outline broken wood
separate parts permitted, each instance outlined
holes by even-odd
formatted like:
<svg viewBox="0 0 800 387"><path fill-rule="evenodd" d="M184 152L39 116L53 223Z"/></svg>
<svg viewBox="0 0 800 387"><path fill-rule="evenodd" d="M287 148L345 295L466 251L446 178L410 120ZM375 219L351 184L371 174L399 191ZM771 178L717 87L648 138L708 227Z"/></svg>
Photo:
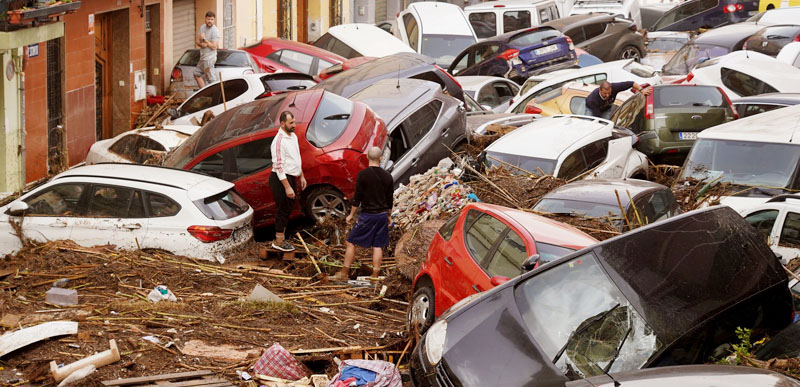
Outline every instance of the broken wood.
<svg viewBox="0 0 800 387"><path fill-rule="evenodd" d="M392 320L404 322L404 321L396 316L385 313L380 312L371 310L371 309L364 308L352 305L347 305L348 308L365 313L387 318Z"/></svg>
<svg viewBox="0 0 800 387"><path fill-rule="evenodd" d="M180 373L172 373L159 375L113 380L102 381L103 386L124 386L147 385L175 385L172 383L183 380L195 379L205 377L215 376L213 372L209 370L201 370L197 371L193 371ZM157 383L162 381L168 381L164 383Z"/></svg>
<svg viewBox="0 0 800 387"><path fill-rule="evenodd" d="M304 240L299 232L295 233L300 240L305 250L312 262L317 271L318 274L322 274L321 270L317 264L317 263L314 257L311 253L309 249Z"/></svg>
<svg viewBox="0 0 800 387"><path fill-rule="evenodd" d="M53 321L7 333L0 337L0 357L4 356L9 353L26 346L52 337L77 333L78 323L70 321Z"/></svg>
<svg viewBox="0 0 800 387"><path fill-rule="evenodd" d="M115 340L111 339L109 342L110 349L82 359L59 368L55 361L50 361L50 370L52 375L56 382L60 382L74 372L87 366L92 365L97 368L116 362L120 360L120 355Z"/></svg>

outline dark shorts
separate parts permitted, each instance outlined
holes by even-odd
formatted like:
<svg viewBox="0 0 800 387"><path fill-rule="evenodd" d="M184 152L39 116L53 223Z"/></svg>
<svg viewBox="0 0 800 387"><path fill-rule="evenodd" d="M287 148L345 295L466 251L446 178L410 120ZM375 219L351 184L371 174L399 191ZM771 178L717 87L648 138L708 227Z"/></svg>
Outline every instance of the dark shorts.
<svg viewBox="0 0 800 387"><path fill-rule="evenodd" d="M347 242L363 247L384 247L389 244L388 225L388 217L386 212L376 214L362 213L358 218L353 228L347 238Z"/></svg>

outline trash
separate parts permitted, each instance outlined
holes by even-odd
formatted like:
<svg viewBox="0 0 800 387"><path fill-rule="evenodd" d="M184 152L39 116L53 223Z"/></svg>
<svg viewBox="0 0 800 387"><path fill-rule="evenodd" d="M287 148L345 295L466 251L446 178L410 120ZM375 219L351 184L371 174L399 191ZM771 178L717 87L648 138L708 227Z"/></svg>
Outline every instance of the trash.
<svg viewBox="0 0 800 387"><path fill-rule="evenodd" d="M80 380L84 378L95 371L96 367L92 364L88 365L76 370L70 374L62 381L58 385L58 387L61 387Z"/></svg>
<svg viewBox="0 0 800 387"><path fill-rule="evenodd" d="M164 285L158 285L152 290L151 290L146 298L152 302L156 303L160 301L165 301L176 302L177 300L176 296Z"/></svg>
<svg viewBox="0 0 800 387"><path fill-rule="evenodd" d="M296 360L293 355L279 344L275 343L265 351L253 367L254 372L259 375L263 375L290 380L298 380L311 374L303 364Z"/></svg>
<svg viewBox="0 0 800 387"><path fill-rule="evenodd" d="M153 336L145 336L141 338L144 340L150 342L154 344L160 344L160 340L157 338Z"/></svg>
<svg viewBox="0 0 800 387"><path fill-rule="evenodd" d="M320 312L322 312L328 314L334 314L334 312L329 308L325 307L321 307L319 308Z"/></svg>
<svg viewBox="0 0 800 387"><path fill-rule="evenodd" d="M250 357L254 358L258 356L260 351L257 349L241 350L232 345L210 345L200 340L191 340L186 342L181 351L184 354L188 356L197 356L224 360L243 361Z"/></svg>
<svg viewBox="0 0 800 387"><path fill-rule="evenodd" d="M22 315L8 313L10 314L4 314L2 318L1 320L0 318L0 326L11 328L12 328L16 327L19 322L22 318Z"/></svg>
<svg viewBox="0 0 800 387"><path fill-rule="evenodd" d="M57 305L64 306L76 305L78 302L78 295L76 290L70 289L65 289L57 287L53 287L46 292L45 302Z"/></svg>
<svg viewBox="0 0 800 387"><path fill-rule="evenodd" d="M55 381L59 382L65 379L73 373L91 365L97 368L116 362L120 360L120 355L115 340L111 339L109 342L110 349L79 360L70 364L60 367L58 365L55 361L50 361L50 370Z"/></svg>
<svg viewBox="0 0 800 387"><path fill-rule="evenodd" d="M387 285L383 285L379 293L379 297L384 297L385 294L388 289Z"/></svg>
<svg viewBox="0 0 800 387"><path fill-rule="evenodd" d="M52 337L77 333L78 323L70 321L53 321L26 328L11 332L8 332L0 336L0 357L23 347Z"/></svg>
<svg viewBox="0 0 800 387"><path fill-rule="evenodd" d="M342 384L351 379L358 385L363 385L368 383L372 387L402 387L402 380L400 374L394 364L380 360L371 360L352 359L345 360L338 364L339 371L331 380L328 387L350 386L350 383Z"/></svg>
<svg viewBox="0 0 800 387"><path fill-rule="evenodd" d="M348 280L347 283L356 287L367 287L371 286L371 282L368 280L360 280L356 279L358 280Z"/></svg>
<svg viewBox="0 0 800 387"><path fill-rule="evenodd" d="M238 370L236 372L237 374L240 378L241 379L245 381L248 381L252 379L252 376L248 373L246 371L242 371Z"/></svg>
<svg viewBox="0 0 800 387"><path fill-rule="evenodd" d="M213 371L207 370L192 371L179 373L171 373L159 375L120 379L106 380L102 382L102 386L126 386L130 387L141 386L149 386L162 385L166 386L173 385L208 386L212 385L217 386L234 386L230 382L215 375Z"/></svg>
<svg viewBox="0 0 800 387"><path fill-rule="evenodd" d="M52 287L60 288L64 288L67 284L69 280L66 278L62 278L57 280L53 283Z"/></svg>
<svg viewBox="0 0 800 387"><path fill-rule="evenodd" d="M257 283L247 298L248 301L265 302L283 302L285 301L270 291Z"/></svg>

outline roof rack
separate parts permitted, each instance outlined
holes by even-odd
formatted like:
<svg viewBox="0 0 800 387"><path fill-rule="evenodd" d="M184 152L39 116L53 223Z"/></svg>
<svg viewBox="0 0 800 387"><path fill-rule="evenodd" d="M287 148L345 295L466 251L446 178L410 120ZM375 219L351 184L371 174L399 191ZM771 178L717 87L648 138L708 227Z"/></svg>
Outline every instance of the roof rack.
<svg viewBox="0 0 800 387"><path fill-rule="evenodd" d="M795 199L800 200L800 195L796 194L781 194L773 197L768 200L767 203L781 202L785 202L788 199Z"/></svg>

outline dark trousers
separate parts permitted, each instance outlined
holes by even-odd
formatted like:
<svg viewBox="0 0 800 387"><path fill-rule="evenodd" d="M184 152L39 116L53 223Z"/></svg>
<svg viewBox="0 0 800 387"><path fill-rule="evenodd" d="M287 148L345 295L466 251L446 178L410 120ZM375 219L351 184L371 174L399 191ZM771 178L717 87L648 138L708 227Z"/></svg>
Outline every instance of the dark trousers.
<svg viewBox="0 0 800 387"><path fill-rule="evenodd" d="M274 200L276 204L275 225L275 233L284 233L288 222L289 216L293 208L295 200L287 197L284 186L278 177L274 172L270 174L269 181L269 185L272 191ZM288 181L295 193L295 199L300 195L297 189L296 176L286 175Z"/></svg>

